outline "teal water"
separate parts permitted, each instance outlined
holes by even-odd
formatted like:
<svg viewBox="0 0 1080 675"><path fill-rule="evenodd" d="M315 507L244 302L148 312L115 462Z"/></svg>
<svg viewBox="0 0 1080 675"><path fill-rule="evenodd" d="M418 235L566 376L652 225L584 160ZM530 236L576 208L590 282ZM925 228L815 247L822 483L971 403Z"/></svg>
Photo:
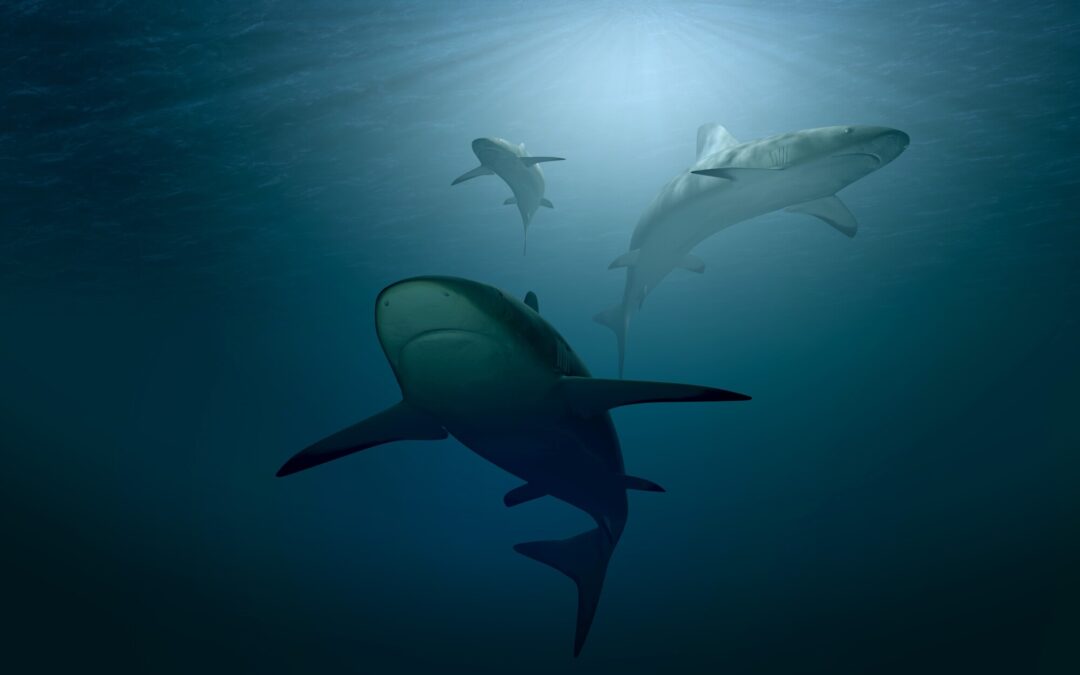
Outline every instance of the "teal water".
<svg viewBox="0 0 1080 675"><path fill-rule="evenodd" d="M0 503L6 516L4 658L11 672L704 673L1073 673L1080 664L1080 459L1080 320L1080 185L1073 166L1080 143L1080 12L1068 3L972 2L626 2L296 3L269 1L240 3L11 3L0 9L0 450ZM272 474L296 450L397 400L398 390L374 336L373 300L386 284L415 274L457 274L540 299L541 310L598 376L615 376L615 341L591 316L620 298L623 274L606 270L659 187L693 161L697 125L721 121L740 141L831 124L880 124L907 131L913 143L899 159L840 193L861 224L852 241L805 215L775 213L725 230L698 247L705 274L676 272L651 294L630 330L627 377L703 383L753 394L750 404L631 407L614 412L628 471L663 484L667 494L635 493L587 648L573 661L573 585L556 573L512 552L513 543L577 534L588 518L549 498L507 510L500 498L519 483L453 441L388 445L285 480ZM468 143L480 135L525 142L531 154L567 157L544 168L553 209L537 213L523 258L520 220L496 178L449 184L476 163Z"/></svg>

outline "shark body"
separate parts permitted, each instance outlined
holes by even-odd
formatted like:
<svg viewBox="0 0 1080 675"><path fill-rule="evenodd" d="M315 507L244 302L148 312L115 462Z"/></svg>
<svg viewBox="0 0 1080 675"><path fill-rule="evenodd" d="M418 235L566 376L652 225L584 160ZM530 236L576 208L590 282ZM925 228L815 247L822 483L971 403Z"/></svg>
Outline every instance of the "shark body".
<svg viewBox="0 0 1080 675"><path fill-rule="evenodd" d="M553 204L544 196L545 182L539 164L544 162L563 161L561 157L532 157L526 152L524 142L516 146L503 139L497 138L477 138L472 143L472 148L481 165L454 179L452 186L483 175L498 175L510 188L513 195L504 201L504 205L516 205L520 213L524 230L523 253L526 249L528 228L537 210L541 207L554 208Z"/></svg>
<svg viewBox="0 0 1080 675"><path fill-rule="evenodd" d="M529 293L523 303L490 286L453 277L420 277L395 283L379 293L376 306L377 335L402 391L402 400L383 411L326 438L296 454L283 465L277 475L288 475L374 446L399 440L438 440L451 435L485 459L525 482L503 497L507 507L549 495L589 513L597 527L566 540L519 543L514 550L567 574L578 586L578 605L574 655L580 654L595 613L610 556L623 531L628 511L627 490L664 491L656 483L626 474L618 438L609 411L613 407L649 402L737 401L750 398L730 391L700 386L592 378L581 359L551 325L541 318L535 294Z"/></svg>
<svg viewBox="0 0 1080 675"><path fill-rule="evenodd" d="M909 138L904 132L885 127L867 126L838 126L798 131L740 144L722 125L711 123L698 128L697 159L694 165L668 182L639 219L631 238L629 251L612 261L610 269L627 268L622 301L594 318L614 331L618 343L619 375L623 375L628 325L647 296L677 267L701 273L706 265L690 252L706 238L733 224L783 208L817 217L849 237L856 235L857 221L835 193L892 161L908 146Z"/></svg>

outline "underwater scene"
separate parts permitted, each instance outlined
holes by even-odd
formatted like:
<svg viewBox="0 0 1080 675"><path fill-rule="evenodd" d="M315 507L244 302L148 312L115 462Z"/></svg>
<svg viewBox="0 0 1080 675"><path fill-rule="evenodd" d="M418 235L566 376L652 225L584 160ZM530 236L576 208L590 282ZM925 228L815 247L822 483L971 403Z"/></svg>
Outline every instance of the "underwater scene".
<svg viewBox="0 0 1080 675"><path fill-rule="evenodd" d="M606 673L1080 673L1080 219L1080 5L997 0L549 1L14 2L0 6L0 501L6 518L4 672L477 674Z"/></svg>

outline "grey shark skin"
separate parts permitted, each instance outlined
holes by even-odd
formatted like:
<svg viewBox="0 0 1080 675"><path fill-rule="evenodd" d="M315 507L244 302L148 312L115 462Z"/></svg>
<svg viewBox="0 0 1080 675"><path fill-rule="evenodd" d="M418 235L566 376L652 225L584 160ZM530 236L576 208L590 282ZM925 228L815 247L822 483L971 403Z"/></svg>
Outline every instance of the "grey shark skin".
<svg viewBox="0 0 1080 675"><path fill-rule="evenodd" d="M628 268L622 303L596 315L595 320L614 330L618 344L620 377L624 371L626 334L633 314L640 309L647 295L674 269L679 267L701 273L705 264L690 253L704 239L733 224L783 208L815 216L851 238L856 234L857 221L834 193L894 160L909 144L909 136L900 130L874 126L836 126L799 131L740 144L723 126L713 123L699 127L697 162L667 183L640 218L632 235L629 251L612 262L609 269Z"/></svg>
<svg viewBox="0 0 1080 675"><path fill-rule="evenodd" d="M543 162L561 161L565 158L557 157L533 157L528 155L522 142L518 147L501 138L477 138L472 143L472 148L480 162L480 166L460 176L451 183L454 185L479 176L496 174L510 187L513 195L503 203L507 205L516 204L520 213L524 230L523 255L526 249L528 227L537 210L541 207L554 208L552 203L544 197L545 183L539 164Z"/></svg>
<svg viewBox="0 0 1080 675"><path fill-rule="evenodd" d="M276 475L285 476L379 444L408 439L443 439L451 435L484 458L526 482L503 497L507 507L549 495L581 509L594 519L598 527L568 539L517 544L514 550L567 574L579 588L574 656L580 653L594 616L609 558L627 522L627 489L663 491L656 483L626 475L618 438L608 409L644 402L737 401L750 397L724 390L691 385L594 379L564 339L538 314L539 302L531 292L523 303L484 283L449 277L420 277L395 283L382 291L375 302L377 335L402 392L402 401L305 449L287 461Z"/></svg>

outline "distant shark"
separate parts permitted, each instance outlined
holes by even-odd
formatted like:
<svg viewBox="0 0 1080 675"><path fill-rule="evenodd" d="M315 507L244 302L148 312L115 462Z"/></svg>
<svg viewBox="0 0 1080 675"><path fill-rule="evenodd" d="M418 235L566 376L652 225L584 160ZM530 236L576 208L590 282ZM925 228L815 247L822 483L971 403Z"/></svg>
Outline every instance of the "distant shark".
<svg viewBox="0 0 1080 675"><path fill-rule="evenodd" d="M630 250L613 261L608 269L627 268L627 274L622 303L596 315L595 320L611 328L617 337L620 378L624 369L626 336L631 318L647 297L675 267L703 273L705 263L690 253L704 239L733 224L783 208L818 218L851 238L857 231L856 219L834 193L887 164L900 155L909 144L909 135L896 129L872 126L837 126L798 131L740 144L723 126L713 123L701 126L698 131L696 164L667 183L638 221L630 242Z"/></svg>
<svg viewBox="0 0 1080 675"><path fill-rule="evenodd" d="M479 138L472 141L472 148L480 162L480 166L461 175L453 181L452 186L476 177L494 174L503 179L512 190L513 196L504 201L505 205L517 205L525 231L525 241L523 241L523 255L526 249L528 227L539 206L554 208L553 204L544 197L545 185L543 175L538 164L544 162L561 161L565 158L548 156L538 157L528 156L523 142L518 147L501 138Z"/></svg>
<svg viewBox="0 0 1080 675"><path fill-rule="evenodd" d="M651 402L736 401L749 399L748 395L701 386L592 378L579 357L549 323L540 317L537 297L530 291L523 303L490 286L456 277L419 277L398 282L384 289L377 297L375 319L378 338L401 389L402 400L387 409L314 444L288 460L276 474L282 477L392 440L442 440L450 434L484 458L526 482L505 495L504 504L512 506L549 495L585 511L596 521L597 528L561 541L539 541L515 545L515 551L563 572L578 585L578 605L574 655L579 655L594 617L610 556L623 531L628 511L627 490L664 491L657 483L625 474L618 437L608 411L614 407Z"/></svg>

